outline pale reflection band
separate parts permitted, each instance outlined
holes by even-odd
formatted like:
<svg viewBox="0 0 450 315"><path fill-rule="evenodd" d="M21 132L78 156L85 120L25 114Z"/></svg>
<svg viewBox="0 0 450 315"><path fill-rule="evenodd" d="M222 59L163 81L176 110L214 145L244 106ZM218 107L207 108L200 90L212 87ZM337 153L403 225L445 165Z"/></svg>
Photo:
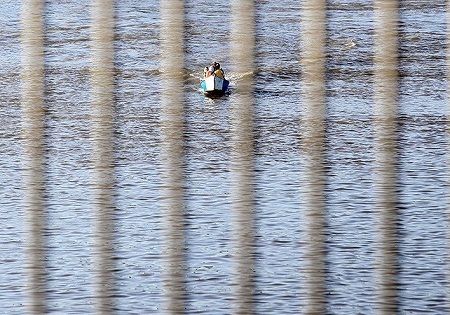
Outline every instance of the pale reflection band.
<svg viewBox="0 0 450 315"><path fill-rule="evenodd" d="M170 0L163 0L160 2L161 22L160 46L161 52L161 72L162 86L170 88L161 90L161 155L162 167L161 172L163 189L162 193L163 197L162 201L164 226L163 283L163 312L169 314L186 314L186 283L185 224L185 202L184 197L185 193L184 162L185 143L184 136L184 114L185 92L183 88L172 89L172 87L184 87L184 1Z"/></svg>
<svg viewBox="0 0 450 315"><path fill-rule="evenodd" d="M376 311L381 314L394 314L398 312L398 240L398 201L397 192L398 188L397 125L398 72L398 0L378 0L374 2L375 8L375 40L374 45L375 49L374 60L375 77L374 118L374 144L375 160L374 173L376 200L376 218L378 225L378 238L376 254L376 288L377 296Z"/></svg>
<svg viewBox="0 0 450 315"><path fill-rule="evenodd" d="M114 169L114 144L115 79L114 50L115 26L115 0L94 0L91 5L91 101L91 125L92 151L92 190L94 199L95 219L95 245L94 250L95 272L94 276L95 282L95 293L94 306L97 314L112 314L115 308L114 259L115 252L114 239L114 225L115 205L114 188L115 184Z"/></svg>
<svg viewBox="0 0 450 315"><path fill-rule="evenodd" d="M21 66L21 103L23 116L24 172L24 193L26 212L26 223L27 231L26 252L27 294L26 309L29 314L43 314L47 312L47 293L46 246L45 234L46 222L45 206L46 202L46 179L45 136L45 89L44 48L45 29L44 20L44 0L27 0L22 2L21 19L22 23L21 42L22 53Z"/></svg>
<svg viewBox="0 0 450 315"><path fill-rule="evenodd" d="M253 0L232 0L231 5L231 36L230 51L232 63L232 72L239 73L245 68L246 74L239 81L236 89L230 99L231 105L231 154L230 158L231 166L231 180L233 225L234 275L234 286L233 297L235 314L255 314L255 252L254 183L254 141L253 137L254 131L253 127L254 95L253 82L255 39L255 6Z"/></svg>
<svg viewBox="0 0 450 315"><path fill-rule="evenodd" d="M302 97L301 148L303 165L302 192L302 201L304 222L303 226L307 240L304 243L303 254L304 268L302 269L304 282L302 293L303 314L325 314L326 308L325 298L326 286L325 280L326 264L325 231L325 194L327 181L325 167L326 137L326 103L325 90L326 86L325 75L325 53L327 36L326 29L326 0L309 0L303 1L302 10L301 37Z"/></svg>

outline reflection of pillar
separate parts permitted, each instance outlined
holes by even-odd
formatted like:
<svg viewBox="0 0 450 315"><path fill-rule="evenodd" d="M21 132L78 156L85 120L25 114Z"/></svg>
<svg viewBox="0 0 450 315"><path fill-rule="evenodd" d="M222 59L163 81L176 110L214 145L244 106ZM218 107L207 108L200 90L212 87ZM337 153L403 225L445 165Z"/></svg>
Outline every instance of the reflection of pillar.
<svg viewBox="0 0 450 315"><path fill-rule="evenodd" d="M398 310L397 294L398 250L396 245L398 241L397 230L397 116L398 63L397 59L398 45L398 0L376 0L375 5L375 20L376 24L374 65L375 69L374 135L375 165L376 210L378 226L378 239L376 257L377 310L382 314L395 314Z"/></svg>
<svg viewBox="0 0 450 315"><path fill-rule="evenodd" d="M161 102L161 150L163 194L163 210L165 225L165 235L164 276L163 280L164 290L164 311L170 314L184 314L186 306L186 289L185 222L184 188L185 184L184 171L184 104L185 100L184 89L184 4L181 0L161 0L161 63L162 81Z"/></svg>
<svg viewBox="0 0 450 315"><path fill-rule="evenodd" d="M91 54L92 58L91 75L91 96L92 100L91 131L93 150L92 156L93 170L93 183L92 187L95 199L94 204L96 219L96 226L95 235L96 239L95 250L96 270L95 268L96 311L100 314L112 314L114 310L114 220L115 205L114 194L114 151L113 147L114 137L114 107L115 103L114 92L115 85L114 56L114 15L115 11L114 0L97 0L93 2L92 9Z"/></svg>
<svg viewBox="0 0 450 315"><path fill-rule="evenodd" d="M450 1L446 1L447 24L446 22L447 30L446 28L447 34L447 47L446 51L447 65L447 90L448 98L450 95ZM447 265L448 263L447 272L447 309L450 310L450 262L447 257ZM450 104L447 104L447 142L450 142ZM450 230L447 230L447 251L450 251ZM450 168L450 152L448 152L447 163ZM448 216L447 220L450 220L450 205L447 206L449 213L446 215ZM450 203L450 193L448 190L447 202Z"/></svg>
<svg viewBox="0 0 450 315"><path fill-rule="evenodd" d="M254 229L254 176L253 172L254 166L253 111L254 107L253 82L254 47L255 43L254 26L255 22L254 13L254 0L232 0L231 38L231 58L233 62L233 71L237 73L244 69L250 73L244 76L238 83L236 90L231 99L231 106L232 118L231 123L232 129L231 162L233 219L233 232L236 255L235 260L235 276L236 284L235 288L236 314L251 314L255 312L254 293L255 244Z"/></svg>
<svg viewBox="0 0 450 315"><path fill-rule="evenodd" d="M325 314L325 261L326 257L325 240L325 200L326 178L325 168L326 126L325 72L326 24L326 0L308 0L303 2L302 19L302 53L301 57L302 75L302 96L303 110L302 129L302 151L304 163L303 185L303 200L305 224L306 239L304 252L305 272L305 285L303 290L305 314Z"/></svg>
<svg viewBox="0 0 450 315"><path fill-rule="evenodd" d="M28 298L27 305L28 312L32 314L44 314L46 310L46 272L45 249L45 164L45 104L44 95L45 91L44 54L44 0L27 0L22 2L22 31L21 35L22 55L22 67L21 71L22 91L23 130L24 136L24 173L26 217L27 223L27 240L26 244L27 260L26 268L28 276L27 283Z"/></svg>

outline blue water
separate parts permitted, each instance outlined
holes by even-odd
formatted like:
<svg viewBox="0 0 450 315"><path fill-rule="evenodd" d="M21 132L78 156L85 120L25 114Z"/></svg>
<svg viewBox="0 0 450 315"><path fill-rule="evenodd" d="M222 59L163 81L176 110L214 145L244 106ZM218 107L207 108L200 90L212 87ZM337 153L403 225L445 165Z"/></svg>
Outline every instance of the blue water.
<svg viewBox="0 0 450 315"><path fill-rule="evenodd" d="M442 314L448 311L448 177L446 23L445 1L409 1L400 11L399 149L398 160L398 307L401 314ZM329 314L373 314L376 308L375 258L378 234L374 184L373 55L374 19L372 1L330 1L327 77L328 106L326 167L326 309ZM302 210L304 159L301 149L301 122L302 114L300 52L300 3L284 0L275 2L264 1L257 4L256 29L254 135L255 302L257 314L299 314L304 310L303 282L305 278L303 255L307 238ZM117 70L114 167L115 177L116 306L118 314L162 314L164 253L163 173L164 165L161 154L161 87L158 3L127 0L117 4L116 66ZM96 298L94 293L95 191L92 182L92 162L89 36L89 1L62 1L48 4L46 54L47 71L46 186L47 239L48 307L51 314L93 313ZM187 314L231 314L234 295L233 263L235 250L233 243L231 151L233 153L231 106L239 97L239 92L214 100L206 98L198 91L198 80L206 63L218 59L235 89L246 72L230 71L229 39L230 2L187 1L186 66L185 186L187 279ZM20 6L18 1L2 1L1 5L0 110L0 175L2 229L0 233L0 308L6 314L25 314L27 284L25 272L26 223L24 168L23 112L20 106ZM353 39L357 46L349 48L346 44Z"/></svg>

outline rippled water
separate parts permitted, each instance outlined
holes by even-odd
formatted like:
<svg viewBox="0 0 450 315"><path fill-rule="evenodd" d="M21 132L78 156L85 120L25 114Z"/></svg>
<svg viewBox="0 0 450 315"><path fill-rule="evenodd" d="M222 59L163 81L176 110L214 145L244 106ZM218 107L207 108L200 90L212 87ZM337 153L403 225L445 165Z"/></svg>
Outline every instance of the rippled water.
<svg viewBox="0 0 450 315"><path fill-rule="evenodd" d="M399 16L399 71L397 185L397 291L399 313L448 313L448 197L446 19L445 1L403 1ZM186 1L186 94L183 167L184 187L187 313L230 314L235 298L234 262L239 252L232 238L237 232L232 210L236 202L235 181L236 147L232 105L240 102L243 92L238 89L247 72L231 70L230 45L230 2ZM374 14L372 1L336 0L329 2L327 60L327 148L323 167L326 171L325 206L325 295L327 314L371 314L376 312L378 212L374 179L375 157L373 108L374 104ZM302 109L300 53L301 7L297 1L259 1L256 7L256 49L255 54L253 199L254 225L255 312L259 314L299 314L305 307L303 285L305 278L304 250L310 241L303 211L308 187L303 178L307 157L301 149ZM163 288L166 190L164 149L161 120L162 73L160 67L160 19L158 2L126 0L117 3L116 66L117 75L114 129L115 257L116 308L118 314L160 313L166 292ZM93 313L96 301L95 281L98 188L94 178L90 78L90 9L88 1L66 1L47 3L45 57L46 67L45 198L46 224L47 302L50 313L70 314ZM7 314L26 313L26 293L29 288L25 272L27 229L26 223L24 147L26 143L22 125L24 113L20 102L20 2L2 1L0 31L1 122L0 205L2 228L0 234L0 308ZM218 59L231 80L232 94L219 99L206 99L197 89L204 64Z"/></svg>

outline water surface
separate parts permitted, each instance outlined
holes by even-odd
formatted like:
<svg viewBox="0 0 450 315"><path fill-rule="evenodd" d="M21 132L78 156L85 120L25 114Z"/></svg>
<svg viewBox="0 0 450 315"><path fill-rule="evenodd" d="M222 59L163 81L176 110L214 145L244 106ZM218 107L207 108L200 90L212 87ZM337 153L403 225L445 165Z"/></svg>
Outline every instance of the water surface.
<svg viewBox="0 0 450 315"><path fill-rule="evenodd" d="M237 159L236 127L242 126L232 110L247 96L239 87L249 75L245 66L237 70L231 57L231 2L187 1L186 5L184 103L184 143L182 199L185 219L184 234L186 313L207 314L231 314L236 297L235 258L247 253L239 252L233 240L237 226L232 215L238 194L235 189ZM305 249L311 242L305 220L305 206L310 186L304 181L309 154L304 152L304 133L301 54L301 4L294 1L259 1L256 7L252 133L251 206L254 229L254 311L259 314L298 314L305 310L304 284L308 275L305 269ZM323 163L326 179L324 194L325 286L325 307L329 314L373 314L377 308L376 262L379 231L375 175L374 100L374 47L375 21L373 1L334 0L329 3L326 73L326 150ZM113 181L115 259L114 280L116 291L114 298L118 314L160 313L167 293L164 289L167 212L167 163L163 130L163 72L160 65L160 24L159 3L128 0L116 4L115 62L116 78L112 145L114 149ZM399 10L398 142L397 163L397 288L399 312L441 314L448 311L448 282L446 276L448 253L447 217L448 205L446 14L445 1L408 1ZM96 215L99 208L95 161L94 123L92 119L91 34L90 6L88 1L64 1L47 3L45 51L46 104L44 153L45 157L46 269L46 301L49 313L60 314L94 313L96 301ZM1 246L0 307L9 314L25 314L29 285L25 269L28 228L26 224L26 137L21 97L20 2L3 0L0 27L2 37L0 106L1 178ZM219 99L206 99L197 89L204 64L218 59L231 81L232 94Z"/></svg>

